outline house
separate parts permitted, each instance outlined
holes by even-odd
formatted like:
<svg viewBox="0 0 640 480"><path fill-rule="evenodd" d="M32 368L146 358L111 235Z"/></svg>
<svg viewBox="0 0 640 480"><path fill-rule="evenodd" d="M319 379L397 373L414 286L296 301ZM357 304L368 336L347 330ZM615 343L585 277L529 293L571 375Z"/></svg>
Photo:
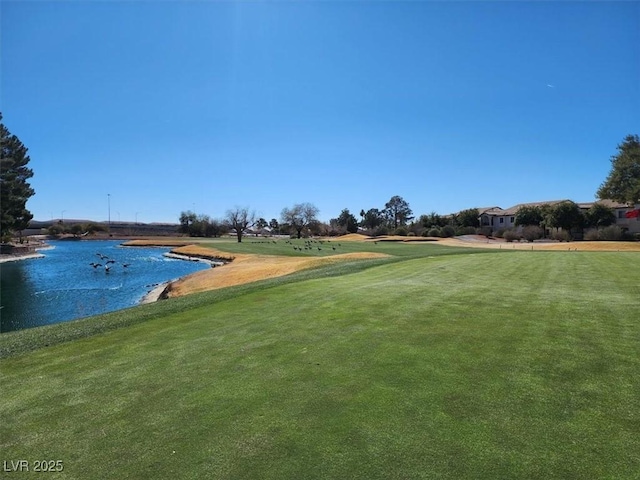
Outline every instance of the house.
<svg viewBox="0 0 640 480"><path fill-rule="evenodd" d="M640 233L640 216L631 217L627 217L627 214L640 210L640 204L635 204L634 208L630 208L628 205L610 200L606 199L597 202L583 203L578 203L579 207L584 211L586 211L594 205L594 203L598 203L612 209L616 218L616 222L615 224L623 230L632 233Z"/></svg>
<svg viewBox="0 0 640 480"><path fill-rule="evenodd" d="M479 209L480 216L479 217L481 227L491 227L493 232L514 228L516 228L515 221L515 217L518 210L523 207L533 207L545 205L554 205L569 200L556 200L552 201L526 203L518 204L507 209L503 209L499 207L492 207L488 209Z"/></svg>
<svg viewBox="0 0 640 480"><path fill-rule="evenodd" d="M480 227L490 227L492 232L522 227L516 227L515 218L518 210L523 207L533 207L545 205L552 206L569 200L568 199L551 201L526 203L518 204L509 208L505 209L495 206L496 207L479 208L479 217ZM595 203L599 203L613 209L616 219L615 225L630 233L640 233L640 217L627 217L628 213L634 211L625 204L620 203L609 200L601 200L597 202L577 203L581 210L585 212L591 208ZM640 204L636 204L635 210L640 210Z"/></svg>

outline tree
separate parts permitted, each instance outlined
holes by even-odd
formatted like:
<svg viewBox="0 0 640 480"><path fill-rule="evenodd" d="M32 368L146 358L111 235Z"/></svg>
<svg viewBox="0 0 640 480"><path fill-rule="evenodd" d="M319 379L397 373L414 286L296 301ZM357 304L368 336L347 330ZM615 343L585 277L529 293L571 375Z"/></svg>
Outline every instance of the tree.
<svg viewBox="0 0 640 480"><path fill-rule="evenodd" d="M1 239L9 239L13 231L20 231L20 241L22 242L21 231L27 227L29 222L33 217L30 211L26 209L26 202L35 192L27 180L33 176L33 171L27 167L30 159L27 154L28 150L16 136L11 134L2 122L2 114L0 113L0 235Z"/></svg>
<svg viewBox="0 0 640 480"><path fill-rule="evenodd" d="M575 228L582 228L584 225L584 217L578 205L571 201L564 201L553 206L546 220L549 227L556 228L561 228L569 232Z"/></svg>
<svg viewBox="0 0 640 480"><path fill-rule="evenodd" d="M84 232L84 228L82 224L73 224L70 228L70 233L75 237L79 237Z"/></svg>
<svg viewBox="0 0 640 480"><path fill-rule="evenodd" d="M543 214L541 208L537 206L521 206L517 211L515 217L515 226L539 226L543 220Z"/></svg>
<svg viewBox="0 0 640 480"><path fill-rule="evenodd" d="M265 219L261 217L255 223L255 227L260 230L261 230L269 226L269 224Z"/></svg>
<svg viewBox="0 0 640 480"><path fill-rule="evenodd" d="M352 233L356 233L358 230L358 223L356 219L353 214L351 214L349 210L345 208L342 211L336 222L339 226L343 227L347 232Z"/></svg>
<svg viewBox="0 0 640 480"><path fill-rule="evenodd" d="M477 208L473 208L460 211L456 216L457 222L460 227L479 227L480 223L479 218L479 211Z"/></svg>
<svg viewBox="0 0 640 480"><path fill-rule="evenodd" d="M385 205L384 213L389 222L390 225L393 225L394 230L397 229L398 225L404 225L413 218L412 211L409 207L409 205L401 196L393 196Z"/></svg>
<svg viewBox="0 0 640 480"><path fill-rule="evenodd" d="M273 234L279 233L280 229L280 226L278 221L274 218L272 218L269 222L269 226Z"/></svg>
<svg viewBox="0 0 640 480"><path fill-rule="evenodd" d="M193 237L193 230L192 226L195 222L197 218L196 214L190 210L181 212L179 220L180 224L179 231L182 233L188 234Z"/></svg>
<svg viewBox="0 0 640 480"><path fill-rule="evenodd" d="M419 220L425 228L442 227L446 225L446 223L439 214L434 211L427 215L420 215Z"/></svg>
<svg viewBox="0 0 640 480"><path fill-rule="evenodd" d="M619 153L611 157L612 168L606 180L599 188L597 192L598 199L609 199L632 206L640 202L640 138L636 135L628 135L624 140L617 148Z"/></svg>
<svg viewBox="0 0 640 480"><path fill-rule="evenodd" d="M242 236L246 230L254 225L255 221L255 212L249 212L248 207L236 207L233 209L227 210L225 220L231 228L235 229L238 243L242 242Z"/></svg>
<svg viewBox="0 0 640 480"><path fill-rule="evenodd" d="M287 208L284 208L281 213L281 221L290 225L297 233L297 238L301 238L302 232L311 222L315 221L319 211L315 206L309 203L295 204L291 209Z"/></svg>
<svg viewBox="0 0 640 480"><path fill-rule="evenodd" d="M616 217L613 209L606 206L600 203L594 203L590 209L585 213L586 221L586 225L590 227L600 228L610 226L616 222Z"/></svg>
<svg viewBox="0 0 640 480"><path fill-rule="evenodd" d="M365 212L363 217L362 226L370 230L373 230L380 226L384 221L384 215L380 210L376 208L372 208Z"/></svg>

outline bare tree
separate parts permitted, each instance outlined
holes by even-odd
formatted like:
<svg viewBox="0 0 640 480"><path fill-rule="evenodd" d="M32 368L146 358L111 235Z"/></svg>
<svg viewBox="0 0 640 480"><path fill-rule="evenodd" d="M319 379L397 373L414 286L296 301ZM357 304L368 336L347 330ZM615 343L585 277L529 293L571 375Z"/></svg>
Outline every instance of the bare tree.
<svg viewBox="0 0 640 480"><path fill-rule="evenodd" d="M309 203L295 204L291 209L287 208L284 208L281 213L281 222L288 224L296 230L298 238L301 238L302 232L309 224L316 220L316 218L319 212L318 208Z"/></svg>
<svg viewBox="0 0 640 480"><path fill-rule="evenodd" d="M242 241L242 237L246 230L255 224L255 211L250 212L247 207L239 207L237 206L232 209L226 211L225 219L231 228L235 229L239 244Z"/></svg>

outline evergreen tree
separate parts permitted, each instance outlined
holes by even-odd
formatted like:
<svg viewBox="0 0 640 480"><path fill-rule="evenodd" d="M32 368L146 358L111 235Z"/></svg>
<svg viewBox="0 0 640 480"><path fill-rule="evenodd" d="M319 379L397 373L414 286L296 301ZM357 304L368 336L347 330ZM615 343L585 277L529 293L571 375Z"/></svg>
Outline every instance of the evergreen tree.
<svg viewBox="0 0 640 480"><path fill-rule="evenodd" d="M26 209L26 202L35 193L26 179L33 177L33 171L27 167L30 159L27 154L28 150L16 136L11 134L2 122L2 114L0 113L0 211L0 237L4 240L8 240L14 231L19 231L21 240L21 233L28 225L33 216L30 211Z"/></svg>
<svg viewBox="0 0 640 480"><path fill-rule="evenodd" d="M412 213L413 213L408 204L401 196L393 196L385 205L384 212L390 226L393 226L394 230L398 228L399 225L406 225L407 222L413 219Z"/></svg>
<svg viewBox="0 0 640 480"><path fill-rule="evenodd" d="M609 199L632 206L640 202L640 138L636 135L628 135L623 142L617 146L619 153L611 158L612 168L607 178L597 191L598 198L603 199Z"/></svg>

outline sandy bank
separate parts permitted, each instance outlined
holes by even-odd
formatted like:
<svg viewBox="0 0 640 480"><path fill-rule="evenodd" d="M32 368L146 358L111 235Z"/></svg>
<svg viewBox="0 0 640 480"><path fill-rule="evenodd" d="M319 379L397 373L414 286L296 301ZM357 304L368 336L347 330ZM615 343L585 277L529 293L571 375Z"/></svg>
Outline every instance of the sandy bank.
<svg viewBox="0 0 640 480"><path fill-rule="evenodd" d="M175 297L205 291L248 283L282 276L306 269L338 262L356 259L379 258L387 257L388 255L370 252L362 252L312 258L240 254L231 262L214 269L197 272L172 283L171 289L168 293L168 297Z"/></svg>
<svg viewBox="0 0 640 480"><path fill-rule="evenodd" d="M160 284L147 293L140 301L139 304L146 304L156 302L162 298L166 298L165 295L167 289L170 288L171 282L165 282Z"/></svg>

